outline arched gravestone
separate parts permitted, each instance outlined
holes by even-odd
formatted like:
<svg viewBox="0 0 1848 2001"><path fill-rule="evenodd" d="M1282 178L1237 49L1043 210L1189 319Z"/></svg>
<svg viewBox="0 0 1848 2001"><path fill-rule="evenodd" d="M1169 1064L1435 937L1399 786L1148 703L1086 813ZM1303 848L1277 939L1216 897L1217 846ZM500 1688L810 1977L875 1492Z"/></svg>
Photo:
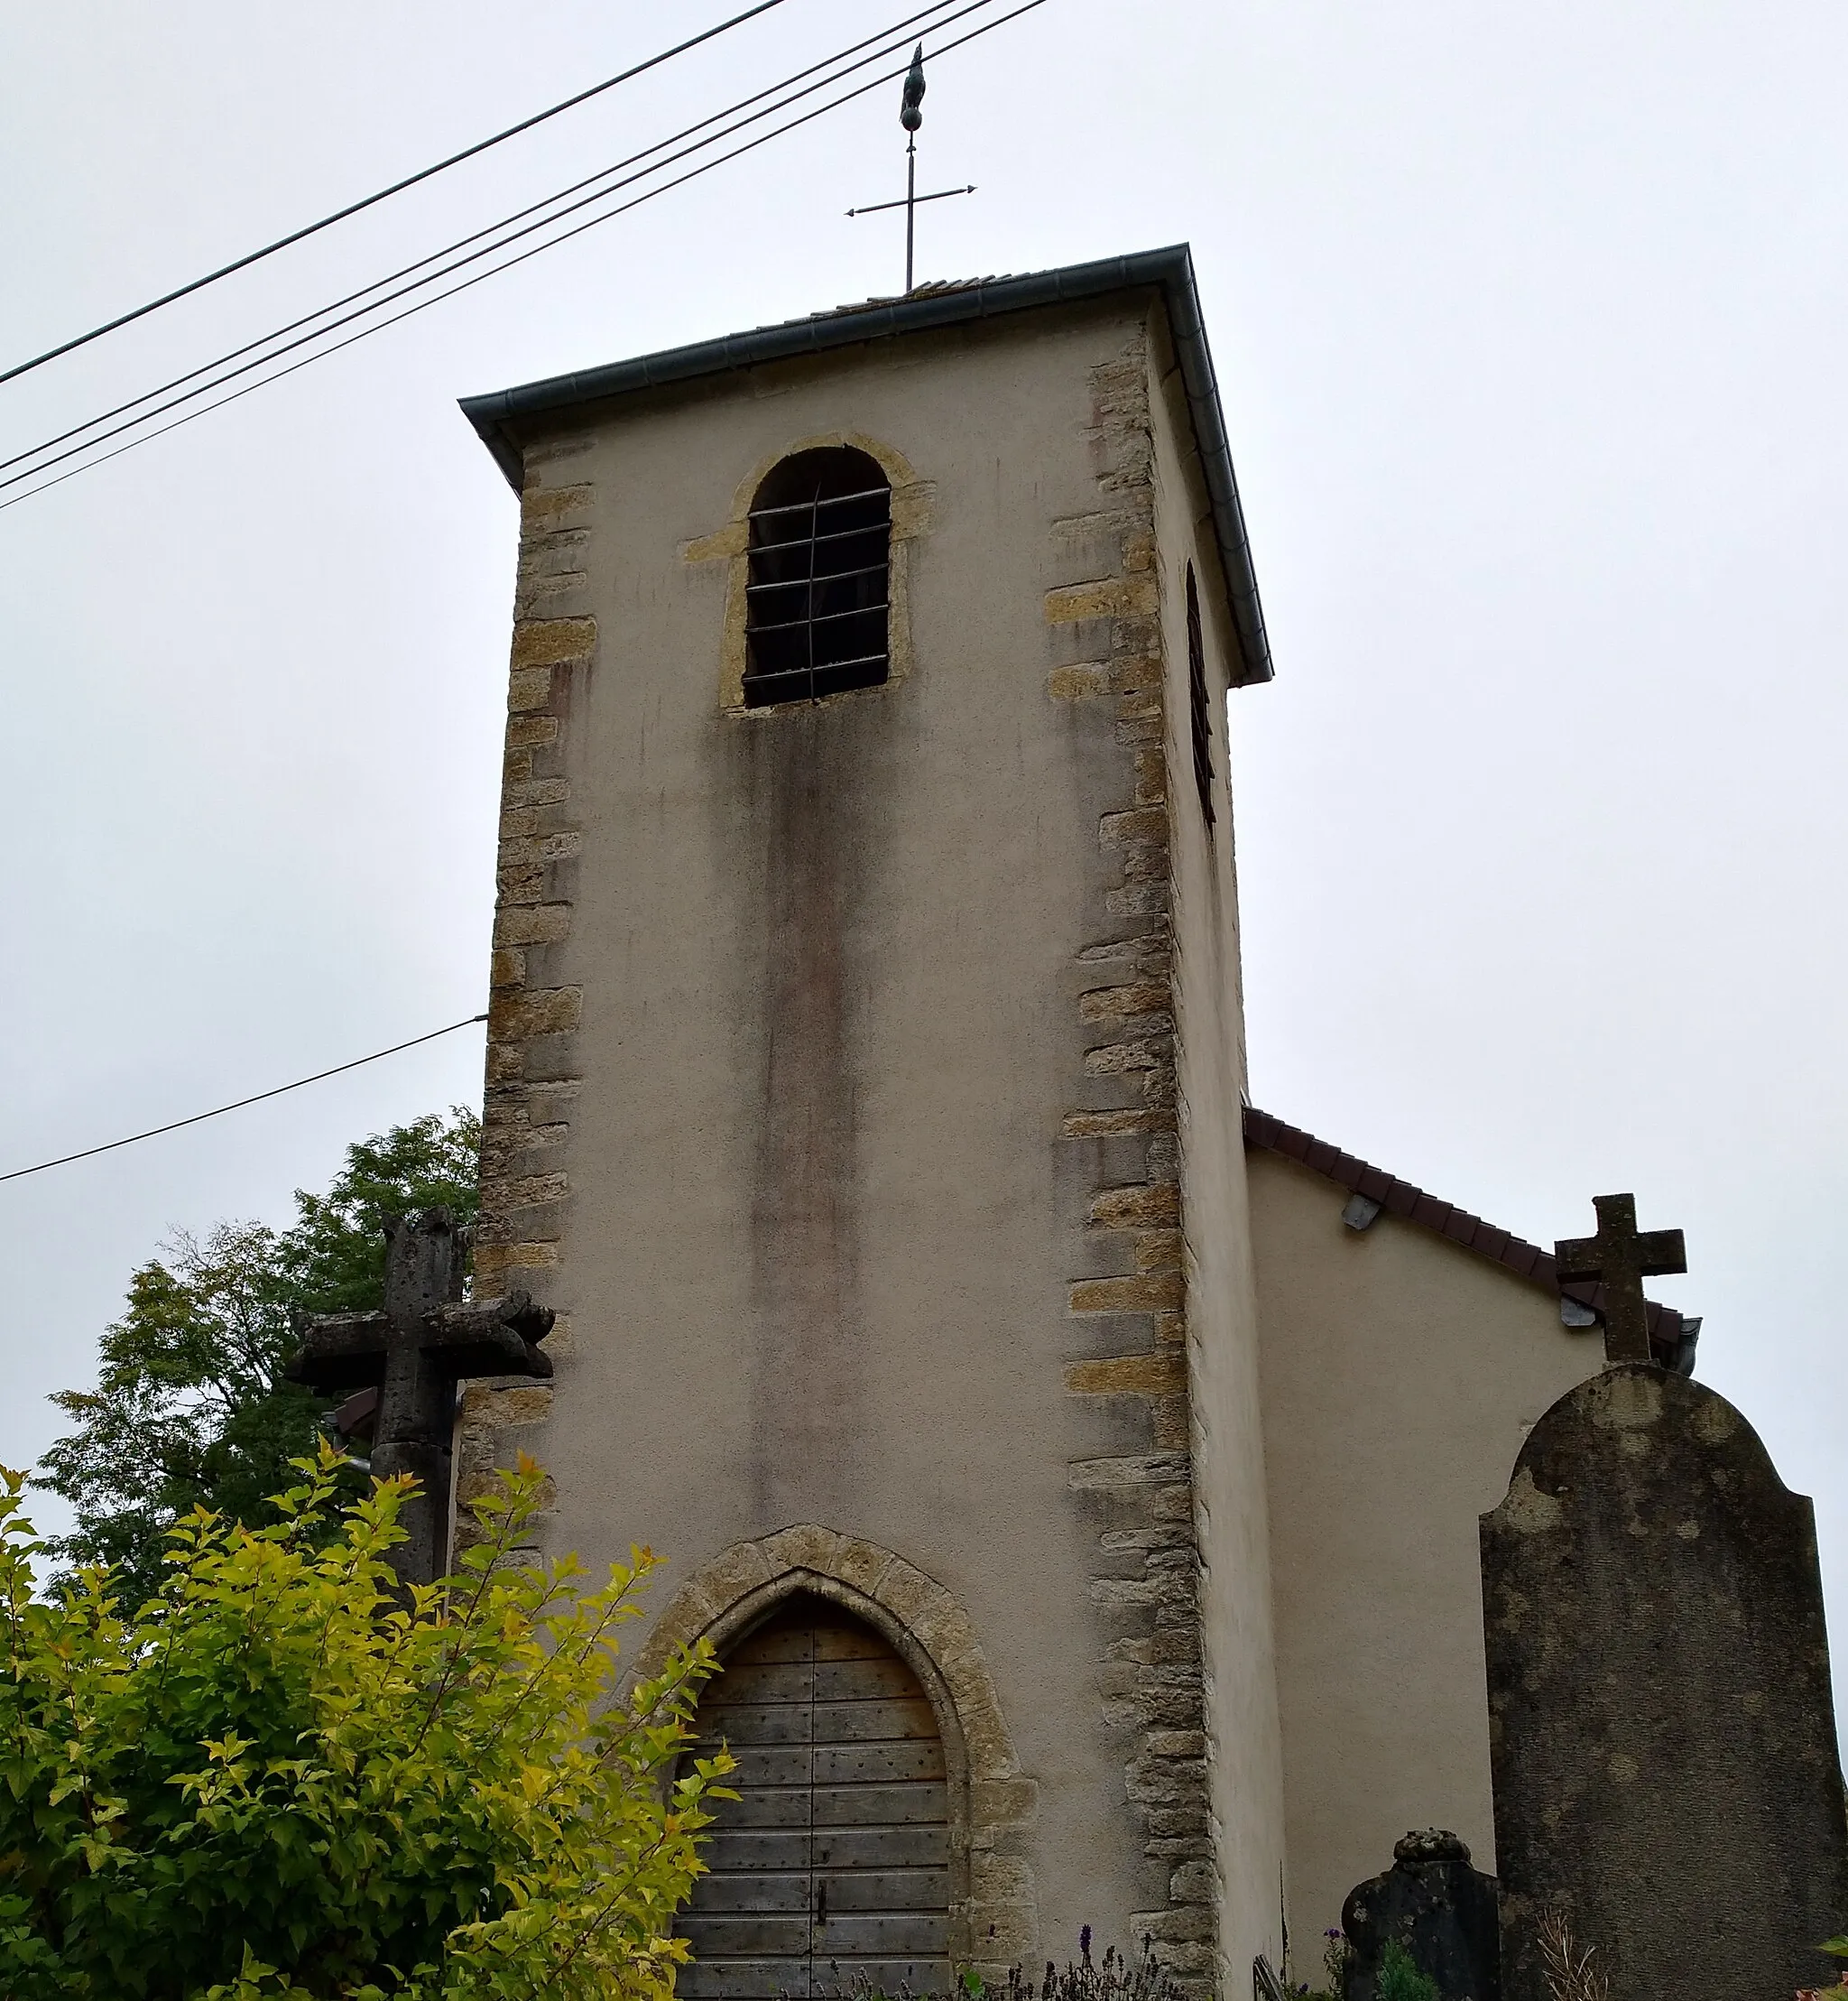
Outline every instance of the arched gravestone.
<svg viewBox="0 0 1848 2001"><path fill-rule="evenodd" d="M945 1756L933 1709L911 1670L878 1632L824 1599L799 1596L738 1644L704 1695L696 1718L699 1753L727 1744L740 1769L728 1782L739 1800L719 1803L706 1856L710 1873L699 1879L679 1926L696 1958L677 1978L678 1994L702 2001L848 1995L857 1977L885 1995L948 1993L949 1839Z"/></svg>
<svg viewBox="0 0 1848 2001"><path fill-rule="evenodd" d="M1353 1889L1343 1905L1342 1926L1349 1948L1341 2001L1376 2001L1390 1944L1405 1950L1414 1968L1435 1984L1437 2001L1500 2001L1499 1967L1500 1938L1496 1879L1472 1867L1469 1848L1453 1831L1434 1829L1410 1831L1394 1846L1392 1868Z"/></svg>
<svg viewBox="0 0 1848 2001"><path fill-rule="evenodd" d="M1549 1904L1561 1907L1577 1945L1594 1947L1616 2001L1779 2001L1830 1976L1814 1946L1848 1926L1848 1848L1811 1502L1785 1489L1752 1427L1713 1390L1647 1363L1616 1365L1563 1396L1536 1424L1518 1459L1508 1495L1481 1524L1497 1861L1502 1897L1502 1990L1507 2001L1548 2001L1534 1922Z"/></svg>

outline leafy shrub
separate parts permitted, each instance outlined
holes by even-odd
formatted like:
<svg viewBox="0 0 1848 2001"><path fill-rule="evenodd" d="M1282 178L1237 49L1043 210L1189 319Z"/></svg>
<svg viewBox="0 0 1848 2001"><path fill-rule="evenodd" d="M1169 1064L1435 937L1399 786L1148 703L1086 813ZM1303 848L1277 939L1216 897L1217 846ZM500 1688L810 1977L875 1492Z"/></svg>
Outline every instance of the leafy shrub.
<svg viewBox="0 0 1848 2001"><path fill-rule="evenodd" d="M716 1663L702 1647L606 1708L616 1635L655 1560L641 1550L592 1593L575 1558L538 1568L511 1563L540 1502L543 1476L527 1460L476 1511L484 1533L457 1576L401 1602L385 1556L410 1481L383 1482L355 1505L337 1506L339 1456L325 1449L260 1530L198 1510L171 1533L167 1576L156 1598L125 1620L104 1571L86 1570L51 1603L34 1598L32 1532L20 1516L21 1476L5 1475L0 1496L0 1604L8 1629L0 1693L0 1992L13 2001L663 2001L686 1948L668 1933L698 1867L695 1839L730 1759L698 1760L677 1778L698 1687Z"/></svg>
<svg viewBox="0 0 1848 2001"><path fill-rule="evenodd" d="M1310 2001L1343 2001L1345 1991L1347 1975L1354 1959L1354 1949L1342 1928L1330 1928L1325 1931L1324 1971L1326 1986L1321 1995L1313 1995L1305 1984L1300 1993Z"/></svg>
<svg viewBox="0 0 1848 2001"><path fill-rule="evenodd" d="M1848 1970L1841 1974L1839 1986L1834 1988L1814 1988L1798 1990L1795 2001L1826 2001L1830 1996L1839 1996L1842 1988L1848 1987ZM1838 1936L1822 1943L1816 1950L1837 1959L1848 1959L1848 1936Z"/></svg>
<svg viewBox="0 0 1848 2001"><path fill-rule="evenodd" d="M1374 2001L1439 2001L1437 1983L1419 1970L1404 1946L1398 1941L1388 1941L1372 1989ZM1307 1984L1284 1984L1282 1989L1289 2001L1342 2001L1354 1961L1354 1950L1343 1931L1333 1928L1325 1933L1324 1988L1312 1990Z"/></svg>
<svg viewBox="0 0 1848 2001"><path fill-rule="evenodd" d="M1419 1970L1404 1946L1395 1939L1385 1945L1376 1987L1379 2001L1438 2001L1438 1991L1436 1982Z"/></svg>

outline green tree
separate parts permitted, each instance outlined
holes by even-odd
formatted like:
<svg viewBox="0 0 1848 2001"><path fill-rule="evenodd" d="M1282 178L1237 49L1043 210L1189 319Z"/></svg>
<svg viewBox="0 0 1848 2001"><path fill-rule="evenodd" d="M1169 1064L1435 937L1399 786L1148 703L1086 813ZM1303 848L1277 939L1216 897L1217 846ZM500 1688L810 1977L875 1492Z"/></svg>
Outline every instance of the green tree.
<svg viewBox="0 0 1848 2001"><path fill-rule="evenodd" d="M125 1315L104 1332L97 1388L58 1393L52 1399L74 1423L42 1456L37 1482L73 1504L76 1529L46 1547L69 1566L107 1565L125 1600L139 1605L160 1588L166 1532L199 1505L252 1524L264 1518L267 1498L290 1484L289 1463L314 1449L328 1403L282 1378L295 1345L290 1313L361 1310L383 1303L385 1216L442 1204L467 1222L476 1214L478 1120L460 1107L446 1117L432 1114L349 1146L344 1169L323 1195L296 1191L297 1222L282 1232L255 1222L222 1222L201 1237L180 1232L132 1277Z"/></svg>
<svg viewBox="0 0 1848 2001"><path fill-rule="evenodd" d="M656 1560L639 1550L594 1593L575 1557L539 1568L513 1564L542 1496L543 1476L524 1459L476 1510L484 1533L457 1576L400 1602L385 1555L410 1480L381 1482L356 1504L337 1505L338 1456L325 1445L260 1530L199 1510L170 1532L168 1571L159 1596L125 1619L105 1571L88 1570L51 1600L38 1594L32 1533L18 1514L22 1475L5 1475L0 1498L0 1602L8 1654L0 1681L0 1992L13 2001L666 2001L685 1948L668 1934L699 1867L695 1839L730 1758L689 1759L690 1714L714 1658L705 1644L611 1700L616 1637Z"/></svg>
<svg viewBox="0 0 1848 2001"><path fill-rule="evenodd" d="M479 1120L474 1112L457 1106L447 1117L430 1115L349 1146L345 1169L322 1197L297 1190L298 1222L280 1239L291 1300L315 1312L360 1311L382 1305L385 1252L383 1225L388 1216L447 1206L460 1223L473 1223L478 1205Z"/></svg>

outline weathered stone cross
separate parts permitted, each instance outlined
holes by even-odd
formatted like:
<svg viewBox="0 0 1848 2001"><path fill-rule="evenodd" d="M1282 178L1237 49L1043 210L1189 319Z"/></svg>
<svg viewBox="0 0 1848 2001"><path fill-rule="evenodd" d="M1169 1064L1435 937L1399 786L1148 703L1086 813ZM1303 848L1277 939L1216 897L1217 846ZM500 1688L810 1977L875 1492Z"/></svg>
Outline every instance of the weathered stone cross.
<svg viewBox="0 0 1848 2001"><path fill-rule="evenodd" d="M1555 1254L1560 1281L1600 1281L1604 1288L1603 1313L1606 1365L1653 1361L1643 1278L1686 1272L1684 1234L1680 1229L1639 1232L1634 1194L1625 1193L1594 1198L1599 1226L1596 1237L1556 1242Z"/></svg>
<svg viewBox="0 0 1848 2001"><path fill-rule="evenodd" d="M410 1472L420 1487L398 1517L409 1538L390 1552L402 1583L430 1583L447 1569L456 1387L460 1379L515 1375L550 1378L553 1365L537 1346L550 1329L555 1316L519 1291L497 1300L462 1302L467 1236L446 1209L433 1209L412 1218L388 1218L384 1311L306 1318L298 1329L302 1344L285 1374L323 1395L341 1395L376 1385L379 1394L370 1459L375 1478Z"/></svg>

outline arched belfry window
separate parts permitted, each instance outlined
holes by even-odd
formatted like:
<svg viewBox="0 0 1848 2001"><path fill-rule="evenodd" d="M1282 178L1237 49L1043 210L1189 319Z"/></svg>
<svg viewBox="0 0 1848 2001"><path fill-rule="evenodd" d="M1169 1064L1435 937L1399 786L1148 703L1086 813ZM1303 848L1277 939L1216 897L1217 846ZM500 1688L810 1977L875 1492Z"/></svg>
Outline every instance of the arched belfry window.
<svg viewBox="0 0 1848 2001"><path fill-rule="evenodd" d="M808 699L883 683L889 676L891 486L884 472L871 456L849 447L827 447L798 452L776 466L760 486L750 511L745 663L742 690L747 708Z"/></svg>

